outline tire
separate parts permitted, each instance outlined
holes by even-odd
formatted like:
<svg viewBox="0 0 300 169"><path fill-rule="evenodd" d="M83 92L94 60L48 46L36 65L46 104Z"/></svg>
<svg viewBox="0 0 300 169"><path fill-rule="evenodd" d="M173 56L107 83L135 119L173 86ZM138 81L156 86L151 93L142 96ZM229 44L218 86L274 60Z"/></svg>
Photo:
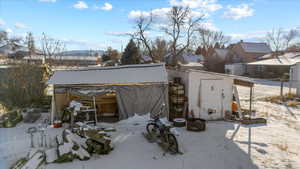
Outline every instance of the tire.
<svg viewBox="0 0 300 169"><path fill-rule="evenodd" d="M169 144L168 150L173 153L177 153L179 152L177 139L176 138L173 134L168 134L167 136L168 140L168 144Z"/></svg>
<svg viewBox="0 0 300 169"><path fill-rule="evenodd" d="M186 120L183 118L177 118L173 119L173 125L176 127L185 127L186 125Z"/></svg>
<svg viewBox="0 0 300 169"><path fill-rule="evenodd" d="M153 132L157 133L156 134L160 131L158 131L158 127L157 124L153 123L148 123L146 127L147 133L152 136L153 136Z"/></svg>

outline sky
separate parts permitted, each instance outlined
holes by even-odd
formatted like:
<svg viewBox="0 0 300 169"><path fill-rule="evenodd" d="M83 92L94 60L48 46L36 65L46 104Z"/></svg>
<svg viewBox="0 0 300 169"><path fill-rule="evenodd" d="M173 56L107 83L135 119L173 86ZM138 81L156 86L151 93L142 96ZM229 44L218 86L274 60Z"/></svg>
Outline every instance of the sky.
<svg viewBox="0 0 300 169"><path fill-rule="evenodd" d="M128 42L129 37L124 34L133 31L133 27L134 19L142 15L147 16L152 11L153 15L162 18L172 6L189 6L195 16L202 15L206 15L202 25L207 28L219 31L223 31L226 35L231 37L232 42L243 39L245 41L261 41L267 32L273 29L281 28L285 30L294 29L300 29L300 0L80 0L0 0L0 30L5 30L11 36L24 37L27 32L32 32L36 39L37 44L43 32L51 37L65 42L67 49L71 50L76 49L105 49L110 46L119 50L121 50ZM162 32L158 30L151 33L151 37L162 36ZM158 20L161 24L166 21L162 20Z"/></svg>

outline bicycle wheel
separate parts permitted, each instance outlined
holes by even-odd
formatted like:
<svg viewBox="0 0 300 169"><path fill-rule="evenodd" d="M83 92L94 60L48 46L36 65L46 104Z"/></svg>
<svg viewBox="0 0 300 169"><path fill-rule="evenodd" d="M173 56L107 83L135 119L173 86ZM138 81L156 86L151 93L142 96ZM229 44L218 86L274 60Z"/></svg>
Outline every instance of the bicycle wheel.
<svg viewBox="0 0 300 169"><path fill-rule="evenodd" d="M167 139L168 137L168 144L169 144L168 148L170 152L174 153L178 153L179 152L177 139L176 138L173 134L168 134Z"/></svg>

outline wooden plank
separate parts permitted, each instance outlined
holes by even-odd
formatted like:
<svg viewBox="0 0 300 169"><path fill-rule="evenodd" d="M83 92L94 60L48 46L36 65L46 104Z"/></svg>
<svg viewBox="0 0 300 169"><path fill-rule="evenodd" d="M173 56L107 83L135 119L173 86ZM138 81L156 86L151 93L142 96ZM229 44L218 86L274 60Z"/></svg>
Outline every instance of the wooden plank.
<svg viewBox="0 0 300 169"><path fill-rule="evenodd" d="M234 79L234 84L237 85L249 87L253 87L254 85L254 83L252 82L247 81L239 79Z"/></svg>

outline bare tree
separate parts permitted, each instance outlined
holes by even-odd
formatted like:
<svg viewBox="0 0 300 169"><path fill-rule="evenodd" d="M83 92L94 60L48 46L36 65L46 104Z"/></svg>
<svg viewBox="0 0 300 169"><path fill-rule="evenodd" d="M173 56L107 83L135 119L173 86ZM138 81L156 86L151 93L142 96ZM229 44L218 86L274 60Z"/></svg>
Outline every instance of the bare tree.
<svg viewBox="0 0 300 169"><path fill-rule="evenodd" d="M44 59L44 61L51 58L56 59L59 55L63 54L62 53L65 49L65 45L63 41L52 38L48 36L44 33L43 32L41 42L42 52Z"/></svg>
<svg viewBox="0 0 300 169"><path fill-rule="evenodd" d="M198 36L197 36L199 43L200 48L201 46L202 52L201 54L205 57L211 56L214 48L219 48L223 46L224 46L230 42L230 38L229 37L224 35L224 33L220 31L212 31L208 29L200 28L196 31L198 32Z"/></svg>
<svg viewBox="0 0 300 169"><path fill-rule="evenodd" d="M152 41L147 37L147 33L152 30L153 18L153 16L151 12L150 12L149 16L141 15L135 20L134 28L135 26L136 31L131 34L128 34L132 37L130 38L137 41L137 45L139 48L143 48L146 52L146 53L150 58L152 61L153 62L157 62L157 60L155 58L152 48ZM142 60L144 59L142 58L141 58Z"/></svg>
<svg viewBox="0 0 300 169"><path fill-rule="evenodd" d="M216 72L220 72L223 73L224 71L224 67L226 60L226 58L222 60L213 55L214 52L216 48L221 48L228 44L230 40L230 38L224 35L223 32L219 31L213 31L208 29L200 28L196 31L198 32L197 37L199 46L197 50L198 53L202 55L205 59L204 65L208 70Z"/></svg>
<svg viewBox="0 0 300 169"><path fill-rule="evenodd" d="M164 61L165 58L163 58L167 55L168 51L168 43L167 41L163 39L158 38L153 42L152 43L152 50L153 56L155 61L159 61L160 62Z"/></svg>
<svg viewBox="0 0 300 169"><path fill-rule="evenodd" d="M174 66L178 65L178 61L184 51L191 45L191 41L196 30L196 29L201 21L203 20L203 16L198 17L192 16L192 14L190 8L186 7L187 8L181 7L172 7L172 8L168 14L168 24L161 29L170 37L171 41L170 52L171 50L172 63L170 64Z"/></svg>
<svg viewBox="0 0 300 169"><path fill-rule="evenodd" d="M30 57L35 54L36 50L35 49L35 43L33 35L30 31L28 34L27 32L26 40L25 42L27 46L29 52L28 53Z"/></svg>
<svg viewBox="0 0 300 169"><path fill-rule="evenodd" d="M267 32L266 38L267 42L271 48L272 48L275 53L278 53L279 51L283 51L287 49L291 44L292 41L297 37L298 33L298 31L293 29L291 30L287 33L283 31L283 29L279 28L281 29L274 30L276 29L271 30L273 31Z"/></svg>

